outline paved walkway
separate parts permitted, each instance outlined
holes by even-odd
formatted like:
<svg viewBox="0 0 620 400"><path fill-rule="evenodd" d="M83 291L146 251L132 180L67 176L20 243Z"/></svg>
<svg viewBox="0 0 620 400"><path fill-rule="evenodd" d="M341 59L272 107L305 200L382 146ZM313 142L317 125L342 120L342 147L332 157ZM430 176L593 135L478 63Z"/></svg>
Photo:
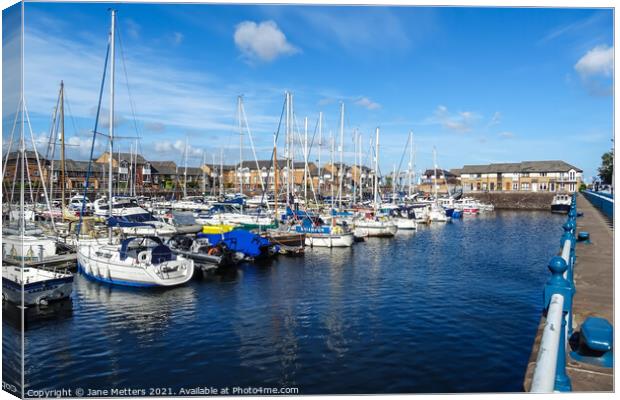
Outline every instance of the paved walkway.
<svg viewBox="0 0 620 400"><path fill-rule="evenodd" d="M614 280L613 261L613 229L606 218L580 194L577 199L577 209L585 215L577 218L577 232L586 231L590 233L591 244L577 243L574 277L576 292L573 301L573 327L576 332L582 323L588 316L597 316L605 318L614 326L613 314L614 298L613 284ZM568 357L567 372L571 380L573 391L594 391L598 392L613 391L613 370L601 368L577 362ZM545 320L541 318L525 376L524 385L525 390L529 390Z"/></svg>

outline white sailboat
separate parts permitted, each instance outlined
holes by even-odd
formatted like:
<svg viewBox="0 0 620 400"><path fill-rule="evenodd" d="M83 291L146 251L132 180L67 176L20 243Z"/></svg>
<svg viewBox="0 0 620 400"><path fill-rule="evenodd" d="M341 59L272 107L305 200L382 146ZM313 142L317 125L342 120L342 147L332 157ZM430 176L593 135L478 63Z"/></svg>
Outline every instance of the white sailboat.
<svg viewBox="0 0 620 400"><path fill-rule="evenodd" d="M433 150L434 170L434 177L435 175L434 184L434 201L431 203L430 208L429 217L432 222L447 222L451 219L446 214L445 210L440 204L438 200L438 189L437 182L438 178L437 171L436 150L434 146Z"/></svg>
<svg viewBox="0 0 620 400"><path fill-rule="evenodd" d="M185 283L191 279L194 269L194 262L174 253L158 237L126 238L119 242L114 240L112 234L112 226L108 231L108 240L104 245L97 241L80 242L78 246L78 268L87 276L96 280L112 284L143 287L150 286L173 286ZM111 9L110 50L110 112L109 121L114 121L114 64L115 54L114 50L115 34L116 11ZM109 123L109 177L112 178L112 161L114 133L114 123ZM108 181L108 215L111 221L114 217L113 209L112 179Z"/></svg>
<svg viewBox="0 0 620 400"><path fill-rule="evenodd" d="M391 237L395 235L398 229L398 228L388 216L378 216L378 208L380 201L378 190L378 171L379 165L378 161L379 155L379 127L376 128L375 151L375 168L373 189L374 193L374 212L370 215L366 215L362 218L355 221L354 224L355 228L354 233L356 237Z"/></svg>

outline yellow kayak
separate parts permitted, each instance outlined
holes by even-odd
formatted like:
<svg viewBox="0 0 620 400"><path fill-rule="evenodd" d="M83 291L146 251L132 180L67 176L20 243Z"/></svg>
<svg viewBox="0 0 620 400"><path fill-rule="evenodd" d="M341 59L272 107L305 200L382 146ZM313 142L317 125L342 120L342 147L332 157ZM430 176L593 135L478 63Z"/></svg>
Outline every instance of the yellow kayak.
<svg viewBox="0 0 620 400"><path fill-rule="evenodd" d="M204 225L202 229L202 233L207 234L219 234L229 232L231 231L236 227L232 225L219 224L221 225Z"/></svg>

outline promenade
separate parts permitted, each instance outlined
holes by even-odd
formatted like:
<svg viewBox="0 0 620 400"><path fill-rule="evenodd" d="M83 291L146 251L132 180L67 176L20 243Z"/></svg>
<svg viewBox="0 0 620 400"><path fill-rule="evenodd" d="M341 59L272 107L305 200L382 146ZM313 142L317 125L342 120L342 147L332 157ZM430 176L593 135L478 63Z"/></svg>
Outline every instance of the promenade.
<svg viewBox="0 0 620 400"><path fill-rule="evenodd" d="M576 292L573 299L573 328L575 332L579 331L581 325L586 318L593 316L605 318L613 325L613 295L613 227L609 220L581 194L577 196L577 210L584 213L582 217L577 218L577 232L590 232L590 243L578 242L576 249L576 258L574 270L574 280ZM573 392L599 392L613 391L613 369L599 367L579 362L573 359L567 354L567 360L566 371L571 381ZM524 381L524 389L529 392L533 372L536 362L545 321L544 315L540 321L535 341L531 353Z"/></svg>

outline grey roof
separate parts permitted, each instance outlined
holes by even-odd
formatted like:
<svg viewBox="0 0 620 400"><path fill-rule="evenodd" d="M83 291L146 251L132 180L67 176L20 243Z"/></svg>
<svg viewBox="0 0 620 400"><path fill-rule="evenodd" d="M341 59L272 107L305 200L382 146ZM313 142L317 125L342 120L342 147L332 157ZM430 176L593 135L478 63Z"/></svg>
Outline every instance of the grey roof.
<svg viewBox="0 0 620 400"><path fill-rule="evenodd" d="M9 161L12 161L19 157L21 157L21 152L17 151L12 151L14 152L9 153L8 158ZM32 160L36 160L36 155L35 151L31 150L26 150L26 158ZM38 156L40 161L42 162L46 162L47 160L40 153ZM4 158L7 155L3 155Z"/></svg>
<svg viewBox="0 0 620 400"><path fill-rule="evenodd" d="M201 168L197 167L187 167L187 175L196 176L202 176L203 172ZM185 168L183 167L181 168L179 168L179 174L185 174Z"/></svg>
<svg viewBox="0 0 620 400"><path fill-rule="evenodd" d="M500 173L513 173L517 172L521 173L534 172L566 172L572 169L579 172L583 172L582 170L572 165L560 160L554 160L550 161L525 161L518 163L495 163L484 165L465 165L459 173L463 174Z"/></svg>
<svg viewBox="0 0 620 400"><path fill-rule="evenodd" d="M447 170L439 169L437 169L438 175L441 177L445 177L449 178L457 176L451 172ZM424 174L426 177L430 177L435 175L435 170L433 169L428 169L424 172L423 176Z"/></svg>
<svg viewBox="0 0 620 400"><path fill-rule="evenodd" d="M78 161L69 159L65 159L65 170L68 172L88 172L89 161ZM53 171L61 171L61 160L54 160ZM97 168L94 164L91 168L91 172L96 172Z"/></svg>
<svg viewBox="0 0 620 400"><path fill-rule="evenodd" d="M268 159L266 160L260 160L256 161L252 160L244 161L243 164L244 168L255 169L258 162L259 169L264 169L262 168L269 169L272 165L274 160ZM286 166L286 160L282 159L278 159L278 168L281 169ZM233 168L238 169L241 163L237 163Z"/></svg>
<svg viewBox="0 0 620 400"><path fill-rule="evenodd" d="M173 161L150 161L151 169L151 174L156 175L158 174L163 175L174 175L177 173L176 168L176 163Z"/></svg>

